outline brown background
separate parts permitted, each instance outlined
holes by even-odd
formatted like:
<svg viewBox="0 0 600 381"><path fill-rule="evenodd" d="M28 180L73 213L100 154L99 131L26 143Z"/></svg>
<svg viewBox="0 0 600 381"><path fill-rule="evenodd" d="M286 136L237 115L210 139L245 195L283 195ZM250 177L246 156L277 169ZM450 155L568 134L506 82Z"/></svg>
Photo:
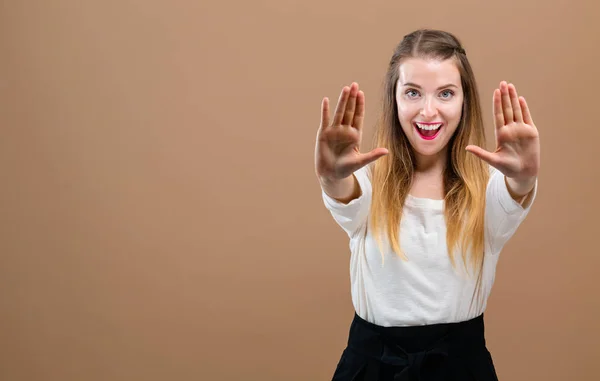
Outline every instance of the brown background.
<svg viewBox="0 0 600 381"><path fill-rule="evenodd" d="M598 165L600 78L597 61L600 31L595 1L411 1L323 1L263 0L213 3L204 1L4 1L0 6L0 120L2 131L0 147L0 381L133 380L329 380L346 340L352 312L348 274L348 241L323 206L313 169L314 142L323 95L335 101L342 86L357 80L367 96L367 150L387 62L394 47L406 33L420 27L447 29L461 37L477 76L491 139L491 93L501 80L512 81L528 100L541 134L542 160L539 195L531 214L503 252L487 314L488 340L501 380L597 380L600 334L598 223L600 179Z"/></svg>

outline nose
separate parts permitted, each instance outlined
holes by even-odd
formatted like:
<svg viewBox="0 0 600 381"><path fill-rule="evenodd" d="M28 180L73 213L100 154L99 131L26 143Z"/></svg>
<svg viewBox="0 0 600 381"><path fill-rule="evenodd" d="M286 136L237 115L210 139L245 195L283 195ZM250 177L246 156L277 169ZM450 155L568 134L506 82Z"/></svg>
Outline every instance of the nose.
<svg viewBox="0 0 600 381"><path fill-rule="evenodd" d="M421 109L420 114L425 118L432 118L436 116L437 114L437 108L435 102L431 97L426 97L428 98L425 98L423 107Z"/></svg>

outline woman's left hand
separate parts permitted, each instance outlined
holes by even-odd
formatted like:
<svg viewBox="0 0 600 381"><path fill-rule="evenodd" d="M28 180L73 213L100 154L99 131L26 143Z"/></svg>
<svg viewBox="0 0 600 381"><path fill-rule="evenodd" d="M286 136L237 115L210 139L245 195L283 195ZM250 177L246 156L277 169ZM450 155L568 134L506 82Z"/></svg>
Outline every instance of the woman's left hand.
<svg viewBox="0 0 600 381"><path fill-rule="evenodd" d="M499 170L509 179L517 185L521 184L525 187L530 188L528 184L534 184L540 165L540 145L538 131L532 119L530 111L524 98L518 96L515 86L502 81L500 85L500 89L496 89L493 94L493 107L496 143L496 148L495 152L489 152L477 146L472 145L466 146L467 150Z"/></svg>

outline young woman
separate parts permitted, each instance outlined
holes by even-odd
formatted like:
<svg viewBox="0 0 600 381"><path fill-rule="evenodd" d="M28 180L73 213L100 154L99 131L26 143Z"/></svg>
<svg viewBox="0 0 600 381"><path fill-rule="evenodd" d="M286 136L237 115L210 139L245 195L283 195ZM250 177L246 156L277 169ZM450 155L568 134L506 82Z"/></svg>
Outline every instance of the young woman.
<svg viewBox="0 0 600 381"><path fill-rule="evenodd" d="M450 33L433 30L418 30L404 37L392 56L386 76L382 115L375 132L376 148L366 154L360 152L366 97L355 82L343 88L331 120L328 98L322 100L322 118L316 141L315 166L325 204L335 220L350 238L350 268L352 301L356 312L350 328L348 342L333 376L334 381L367 380L497 380L493 362L485 343L483 315L494 280L499 253L529 212L537 190L537 176L540 165L540 146L538 134L525 99L518 96L514 86L503 81L492 95L496 142L495 152L484 151L485 136L476 82L465 52L457 38Z"/></svg>

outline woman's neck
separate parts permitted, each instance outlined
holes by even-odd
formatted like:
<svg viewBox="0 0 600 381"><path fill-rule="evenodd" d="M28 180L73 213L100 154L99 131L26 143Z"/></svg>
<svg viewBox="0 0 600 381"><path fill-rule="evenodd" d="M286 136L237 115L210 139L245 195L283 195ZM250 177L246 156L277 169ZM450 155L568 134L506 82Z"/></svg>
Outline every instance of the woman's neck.
<svg viewBox="0 0 600 381"><path fill-rule="evenodd" d="M415 171L413 176L411 188L409 194L415 197L439 200L440 199L444 199L444 171L447 164L446 156L443 154L433 156L425 156L415 155L416 161Z"/></svg>
<svg viewBox="0 0 600 381"><path fill-rule="evenodd" d="M415 174L426 175L428 176L433 175L442 175L446 167L447 163L447 157L446 152L441 152L434 156L423 156L415 153L415 159L416 163L415 168Z"/></svg>

